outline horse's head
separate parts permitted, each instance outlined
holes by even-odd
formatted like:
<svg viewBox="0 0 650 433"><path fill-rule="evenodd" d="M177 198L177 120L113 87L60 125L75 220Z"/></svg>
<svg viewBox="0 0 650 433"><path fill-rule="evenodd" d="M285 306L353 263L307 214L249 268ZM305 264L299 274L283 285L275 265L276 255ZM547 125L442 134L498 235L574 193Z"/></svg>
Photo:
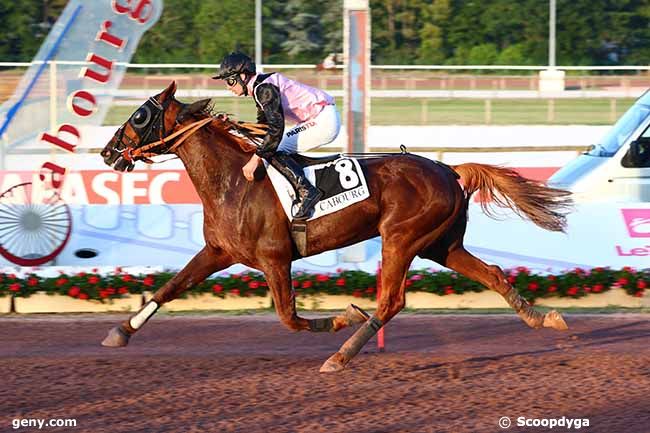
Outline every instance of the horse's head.
<svg viewBox="0 0 650 433"><path fill-rule="evenodd" d="M208 98L189 105L183 104L175 99L176 83L172 82L166 89L157 95L150 98L134 112L118 130L101 152L104 162L118 171L131 171L134 167L135 161L140 160L148 161L148 156L157 155L169 152L174 142L172 134L189 115L204 109L209 102ZM165 138L171 138L167 142Z"/></svg>

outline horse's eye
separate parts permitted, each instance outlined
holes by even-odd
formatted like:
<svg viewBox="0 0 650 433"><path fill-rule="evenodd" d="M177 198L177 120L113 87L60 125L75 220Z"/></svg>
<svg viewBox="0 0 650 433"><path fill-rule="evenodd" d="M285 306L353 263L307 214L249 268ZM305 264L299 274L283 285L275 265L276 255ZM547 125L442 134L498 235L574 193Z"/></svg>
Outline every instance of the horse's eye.
<svg viewBox="0 0 650 433"><path fill-rule="evenodd" d="M138 109L134 114L132 118L132 123L135 128L141 128L147 125L151 117L151 112L149 108L145 106Z"/></svg>

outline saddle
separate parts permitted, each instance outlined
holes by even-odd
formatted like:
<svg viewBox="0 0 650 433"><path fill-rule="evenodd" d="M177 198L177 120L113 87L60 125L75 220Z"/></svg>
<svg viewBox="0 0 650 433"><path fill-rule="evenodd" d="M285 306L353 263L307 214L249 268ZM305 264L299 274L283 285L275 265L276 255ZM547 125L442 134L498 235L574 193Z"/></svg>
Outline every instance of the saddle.
<svg viewBox="0 0 650 433"><path fill-rule="evenodd" d="M314 254L310 249L310 243L308 228L310 222L324 216L341 210L370 197L370 193L363 170L358 159L372 158L395 155L395 153L361 153L357 154L335 154L322 157L312 157L299 154L292 154L293 158L302 168L306 178L324 194L321 199L314 207L314 211L311 217L305 221L292 221L295 191L286 178L273 167L265 161L267 172L288 219L291 223L291 232L294 243L300 255L304 257ZM242 135L249 139L252 145L256 145L266 132L266 125L240 122L234 124L237 133ZM406 147L400 146L401 154L407 154Z"/></svg>
<svg viewBox="0 0 650 433"><path fill-rule="evenodd" d="M322 157L311 157L301 154L293 154L292 156L294 160L296 160L303 168L310 166L321 164L325 164L330 162L335 161L340 158L341 158L342 154L334 154Z"/></svg>
<svg viewBox="0 0 650 433"><path fill-rule="evenodd" d="M295 192L293 188L283 175L265 161L267 173L291 225L293 239L299 252L303 257L310 255L308 229L309 223L323 216L339 211L368 198L370 194L364 173L357 159L339 154L330 155L316 158L294 153L293 158L302 168L306 178L323 193L321 200L315 206L311 217L305 221L292 221Z"/></svg>

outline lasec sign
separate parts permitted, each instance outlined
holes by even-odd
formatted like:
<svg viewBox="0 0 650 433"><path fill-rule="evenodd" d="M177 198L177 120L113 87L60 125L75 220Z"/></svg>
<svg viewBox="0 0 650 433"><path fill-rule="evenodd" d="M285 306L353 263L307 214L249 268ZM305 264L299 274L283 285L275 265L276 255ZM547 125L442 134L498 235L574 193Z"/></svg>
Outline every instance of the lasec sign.
<svg viewBox="0 0 650 433"><path fill-rule="evenodd" d="M163 6L162 0L71 0L63 11L22 80L14 95L0 110L0 132L6 152L36 140L67 152L73 152L84 139L79 126L96 126L102 123L126 70L126 66L131 59L142 36L160 17ZM47 187L60 188L66 168L53 161L41 161L38 167L34 167Z"/></svg>

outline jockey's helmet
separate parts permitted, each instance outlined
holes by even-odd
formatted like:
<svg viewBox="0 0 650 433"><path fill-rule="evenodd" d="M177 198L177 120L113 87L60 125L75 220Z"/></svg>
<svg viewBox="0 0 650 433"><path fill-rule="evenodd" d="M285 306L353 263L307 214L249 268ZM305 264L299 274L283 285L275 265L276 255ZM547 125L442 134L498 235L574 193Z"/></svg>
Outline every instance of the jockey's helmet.
<svg viewBox="0 0 650 433"><path fill-rule="evenodd" d="M230 76L241 73L245 73L247 75L254 75L256 72L256 66L252 59L246 55L240 52L232 52L224 57L220 64L219 73L211 78L218 79L225 79Z"/></svg>

